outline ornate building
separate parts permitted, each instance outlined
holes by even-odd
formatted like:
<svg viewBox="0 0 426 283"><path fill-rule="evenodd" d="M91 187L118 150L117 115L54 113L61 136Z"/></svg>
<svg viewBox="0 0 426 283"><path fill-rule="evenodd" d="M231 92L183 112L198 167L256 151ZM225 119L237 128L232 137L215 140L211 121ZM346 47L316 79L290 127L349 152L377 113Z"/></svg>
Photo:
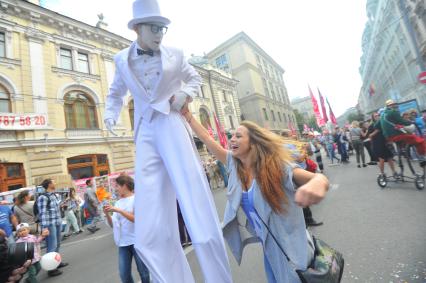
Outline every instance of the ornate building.
<svg viewBox="0 0 426 283"><path fill-rule="evenodd" d="M73 178L77 178L104 175L110 172L133 168L134 156L131 121L132 103L127 103L118 123L119 138L110 136L103 125L103 117L105 98L114 74L113 55L130 44L129 40L100 28L89 25L62 15L27 1L1 0L0 5L0 191L17 189L19 187L33 185L36 178L71 174ZM103 27L101 16L99 26Z"/></svg>
<svg viewBox="0 0 426 283"><path fill-rule="evenodd" d="M420 72L426 70L426 0L415 1L401 0L368 0L366 6L368 18L362 38L362 51L361 64L359 69L363 82L358 101L359 107L364 113L368 113L384 106L386 99L393 99L400 102L412 99L416 99L420 108L426 108L426 86L421 84L417 78Z"/></svg>
<svg viewBox="0 0 426 283"><path fill-rule="evenodd" d="M216 67L232 74L235 79L239 81L237 91L243 119L252 120L260 125L275 131L280 131L289 127L289 122L296 126L296 121L291 108L286 88L283 79L284 69L274 60L257 44L248 36L244 32L240 32L208 53L207 56L211 63Z"/></svg>

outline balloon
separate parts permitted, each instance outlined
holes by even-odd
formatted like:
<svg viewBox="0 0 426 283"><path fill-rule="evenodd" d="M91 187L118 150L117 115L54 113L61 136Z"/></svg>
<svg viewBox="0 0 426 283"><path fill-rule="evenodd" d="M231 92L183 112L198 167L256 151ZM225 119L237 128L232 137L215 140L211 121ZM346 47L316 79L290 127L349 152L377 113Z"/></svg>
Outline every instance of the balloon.
<svg viewBox="0 0 426 283"><path fill-rule="evenodd" d="M51 252L44 255L43 255L40 261L41 266L44 270L48 271L53 270L57 268L61 262L61 256L59 253L55 252Z"/></svg>

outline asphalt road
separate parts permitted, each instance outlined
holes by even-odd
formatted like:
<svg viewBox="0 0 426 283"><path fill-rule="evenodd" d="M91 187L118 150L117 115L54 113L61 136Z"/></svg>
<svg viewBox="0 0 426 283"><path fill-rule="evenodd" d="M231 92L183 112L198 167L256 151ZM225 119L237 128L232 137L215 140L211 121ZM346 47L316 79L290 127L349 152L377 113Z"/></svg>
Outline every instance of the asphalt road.
<svg viewBox="0 0 426 283"><path fill-rule="evenodd" d="M376 185L377 167L373 166L359 169L352 163L351 164L330 167L326 166L326 174L330 179L331 187L326 199L320 204L312 208L315 220L324 221L323 226L311 229L312 233L343 253L346 263L343 282L415 282L426 283L426 191L417 191L413 184L391 184L385 189L381 189ZM93 235L86 232L63 242L61 252L65 261L69 262L70 266L64 268L61 276L54 278L48 278L44 270L39 275L40 282L82 283L105 282L119 282L117 263L117 250L113 243L111 231L108 227L103 227L100 231ZM244 259L240 267L228 251L235 283L266 282L263 267L263 257L261 247L255 244L248 247L244 252ZM204 282L198 265L195 253L190 247L185 250L197 282ZM219 215L222 219L225 204L225 190L218 189L213 192ZM135 279L139 280L133 267Z"/></svg>

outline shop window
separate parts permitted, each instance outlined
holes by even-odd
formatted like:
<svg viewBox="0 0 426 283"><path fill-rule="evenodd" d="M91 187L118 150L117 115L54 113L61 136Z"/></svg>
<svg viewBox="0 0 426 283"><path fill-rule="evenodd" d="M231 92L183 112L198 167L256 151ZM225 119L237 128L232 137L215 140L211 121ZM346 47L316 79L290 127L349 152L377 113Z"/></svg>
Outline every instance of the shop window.
<svg viewBox="0 0 426 283"><path fill-rule="evenodd" d="M66 123L67 129L98 129L98 124L96 112L96 107L93 101L89 96L84 93L77 91L72 91L64 96L64 107Z"/></svg>

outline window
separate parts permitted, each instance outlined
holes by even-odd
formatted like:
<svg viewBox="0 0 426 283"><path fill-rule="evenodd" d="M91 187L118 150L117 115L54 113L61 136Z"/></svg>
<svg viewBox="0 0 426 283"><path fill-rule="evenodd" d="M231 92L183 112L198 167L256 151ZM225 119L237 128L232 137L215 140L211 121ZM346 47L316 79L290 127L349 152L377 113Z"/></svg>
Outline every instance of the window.
<svg viewBox="0 0 426 283"><path fill-rule="evenodd" d="M274 112L275 111L271 110L271 114L273 121L276 121Z"/></svg>
<svg viewBox="0 0 426 283"><path fill-rule="evenodd" d="M282 122L281 114L282 113L278 112L278 117L280 122Z"/></svg>
<svg viewBox="0 0 426 283"><path fill-rule="evenodd" d="M228 102L227 97L226 91L224 90L222 91L223 95L223 98L224 102Z"/></svg>
<svg viewBox="0 0 426 283"><path fill-rule="evenodd" d="M0 85L0 113L9 113L11 112L10 105L10 99L9 95L7 91L4 87Z"/></svg>
<svg viewBox="0 0 426 283"><path fill-rule="evenodd" d="M134 100L132 99L129 103L129 113L131 125L131 129L134 130Z"/></svg>
<svg viewBox="0 0 426 283"><path fill-rule="evenodd" d="M109 171L109 165L108 158L106 154L90 154L86 155L72 157L67 159L67 164L68 170L71 175L73 180L77 179L88 178L96 176L108 175Z"/></svg>
<svg viewBox="0 0 426 283"><path fill-rule="evenodd" d="M61 48L60 51L60 67L64 69L72 70L73 69L72 58L72 51L68 49Z"/></svg>
<svg viewBox="0 0 426 283"><path fill-rule="evenodd" d="M96 107L93 101L85 94L81 92L77 91L73 91L65 95L64 100L64 106L66 122L67 129L97 129L98 125L96 111Z"/></svg>
<svg viewBox="0 0 426 283"><path fill-rule="evenodd" d="M267 112L265 108L261 109L263 110L264 118L265 120L269 120L268 117Z"/></svg>
<svg viewBox="0 0 426 283"><path fill-rule="evenodd" d="M276 99L276 98L273 84L270 82L269 84L272 95L272 97L275 101Z"/></svg>
<svg viewBox="0 0 426 283"><path fill-rule="evenodd" d="M6 57L6 49L5 34L2 32L0 32L0 57Z"/></svg>
<svg viewBox="0 0 426 283"><path fill-rule="evenodd" d="M234 125L232 116L229 116L230 125L232 129L234 129Z"/></svg>
<svg viewBox="0 0 426 283"><path fill-rule="evenodd" d="M264 79L262 79L265 93L266 94L264 95L269 97L270 96L269 91L267 84L266 79L262 78Z"/></svg>
<svg viewBox="0 0 426 283"><path fill-rule="evenodd" d="M216 59L216 66L220 69L225 69L225 70L229 68L228 60L227 59L226 54L224 54L222 55L217 58Z"/></svg>
<svg viewBox="0 0 426 283"><path fill-rule="evenodd" d="M78 71L86 73L89 73L89 64L88 55L83 53L78 53Z"/></svg>
<svg viewBox="0 0 426 283"><path fill-rule="evenodd" d="M0 163L0 192L16 190L26 186L25 173L23 163Z"/></svg>
<svg viewBox="0 0 426 283"><path fill-rule="evenodd" d="M204 89L204 85L203 85L200 87L201 91L201 96L202 98L206 98Z"/></svg>

